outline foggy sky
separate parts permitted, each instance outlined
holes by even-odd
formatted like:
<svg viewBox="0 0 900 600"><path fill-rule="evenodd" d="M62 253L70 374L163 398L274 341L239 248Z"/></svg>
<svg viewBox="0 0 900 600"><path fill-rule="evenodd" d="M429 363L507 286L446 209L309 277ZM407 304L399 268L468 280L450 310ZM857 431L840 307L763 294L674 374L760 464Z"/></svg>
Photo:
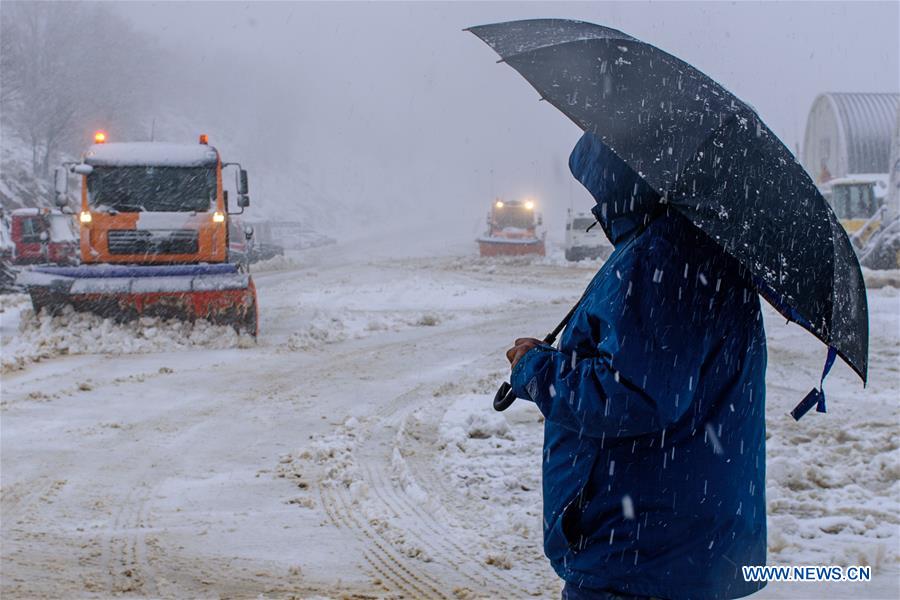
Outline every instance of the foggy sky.
<svg viewBox="0 0 900 600"><path fill-rule="evenodd" d="M581 131L552 106L538 101L537 93L512 69L496 62L496 54L462 28L491 22L538 17L576 18L612 27L652 43L701 69L753 106L793 152L802 138L806 114L816 95L824 91L899 92L898 3L633 3L118 3L115 10L152 35L176 58L171 68L182 71L183 89L172 90L199 127L215 126L210 139L225 139L252 169L258 210L271 213L290 209L295 202L333 204L338 212L378 219L409 219L427 226L450 217L465 225L459 235L475 233L492 197L537 196L555 238L570 203L586 211L593 202L568 173L566 160ZM220 101L210 102L210 89Z"/></svg>

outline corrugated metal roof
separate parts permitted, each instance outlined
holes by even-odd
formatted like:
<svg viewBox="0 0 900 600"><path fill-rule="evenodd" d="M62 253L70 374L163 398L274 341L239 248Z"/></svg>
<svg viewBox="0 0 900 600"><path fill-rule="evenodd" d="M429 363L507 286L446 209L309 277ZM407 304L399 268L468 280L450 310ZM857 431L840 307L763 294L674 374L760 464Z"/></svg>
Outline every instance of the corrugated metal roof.
<svg viewBox="0 0 900 600"><path fill-rule="evenodd" d="M900 101L900 94L882 93L825 93L824 95L833 103L846 135L848 173L880 173L888 170L891 137Z"/></svg>

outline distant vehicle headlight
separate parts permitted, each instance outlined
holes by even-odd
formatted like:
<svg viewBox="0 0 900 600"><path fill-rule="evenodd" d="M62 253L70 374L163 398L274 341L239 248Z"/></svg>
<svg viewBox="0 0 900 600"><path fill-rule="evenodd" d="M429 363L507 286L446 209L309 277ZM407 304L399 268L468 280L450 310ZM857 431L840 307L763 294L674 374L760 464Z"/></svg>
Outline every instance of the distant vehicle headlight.
<svg viewBox="0 0 900 600"><path fill-rule="evenodd" d="M498 200L495 204L495 207L499 209L502 208L503 208L504 204L503 202Z"/></svg>
<svg viewBox="0 0 900 600"><path fill-rule="evenodd" d="M533 210L535 205L534 206L534 202L530 200L525 202L525 208L528 210Z"/></svg>

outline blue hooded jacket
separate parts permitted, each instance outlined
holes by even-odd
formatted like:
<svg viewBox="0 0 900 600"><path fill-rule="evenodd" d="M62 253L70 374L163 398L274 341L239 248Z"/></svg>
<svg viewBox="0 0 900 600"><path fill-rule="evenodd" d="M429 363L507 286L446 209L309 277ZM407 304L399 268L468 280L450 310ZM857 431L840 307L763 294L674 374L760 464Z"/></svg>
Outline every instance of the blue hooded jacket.
<svg viewBox="0 0 900 600"><path fill-rule="evenodd" d="M513 368L511 383L518 397L532 400L545 417L543 480L545 552L557 573L570 585L671 599L737 598L757 591L765 584L744 581L741 566L766 564L765 453L765 341L759 298L738 263L674 210L668 210L657 194L595 136L589 133L581 138L570 158L570 169L598 201L593 212L616 248L594 278L560 339L559 350L544 345L527 352Z"/></svg>

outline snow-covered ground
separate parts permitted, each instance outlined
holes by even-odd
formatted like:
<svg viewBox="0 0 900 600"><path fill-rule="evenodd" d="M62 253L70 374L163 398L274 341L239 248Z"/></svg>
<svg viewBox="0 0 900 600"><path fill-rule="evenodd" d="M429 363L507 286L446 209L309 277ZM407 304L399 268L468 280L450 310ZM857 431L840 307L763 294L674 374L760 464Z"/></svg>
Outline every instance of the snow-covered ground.
<svg viewBox="0 0 900 600"><path fill-rule="evenodd" d="M392 240L376 239L309 250L254 271L260 298L261 334L258 343L215 328L150 321L122 326L75 314L36 321L23 297L0 303L2 350L2 594L6 597L367 597L557 597L561 586L541 553L540 414L523 401L501 415L490 410L490 398L507 371L503 351L516 336L544 334L564 314L596 269L596 263L565 264L554 254L545 259L482 260L471 255L474 245L430 246L402 259ZM900 463L897 391L900 387L900 290L890 277L870 289L871 349L870 383L866 389L839 363L826 382L829 415L812 413L796 424L786 413L817 381L826 352L810 335L768 311L768 494L770 564L872 564L876 580L866 584L771 584L759 598L900 598Z"/></svg>

